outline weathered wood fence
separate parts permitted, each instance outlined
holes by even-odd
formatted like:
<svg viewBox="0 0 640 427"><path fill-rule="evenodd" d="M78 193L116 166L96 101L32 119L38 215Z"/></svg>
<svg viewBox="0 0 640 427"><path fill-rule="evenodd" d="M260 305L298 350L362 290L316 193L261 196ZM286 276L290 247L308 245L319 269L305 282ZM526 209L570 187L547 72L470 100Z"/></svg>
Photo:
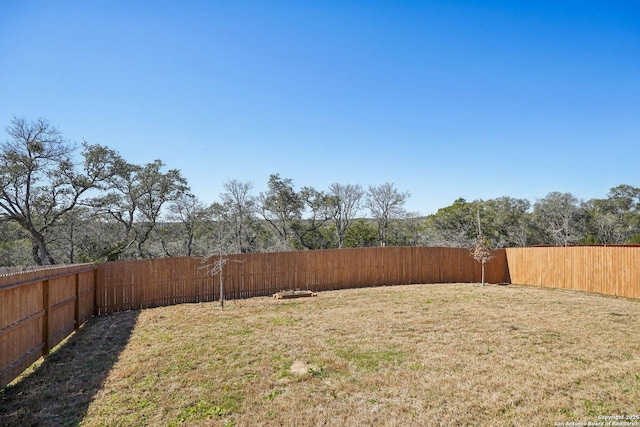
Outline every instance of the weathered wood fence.
<svg viewBox="0 0 640 427"><path fill-rule="evenodd" d="M93 315L106 314L120 311L191 302L213 301L220 297L220 276L209 274L215 258L204 262L199 258L165 258L161 259L78 265L0 276L0 387L4 387L32 363L51 349ZM239 255L229 256L222 275L226 299L234 299L273 294L281 290L306 289L317 291L387 285L422 283L480 282L481 268L470 256L467 248L387 247ZM640 247L587 247L551 247L513 248L494 251L495 259L486 266L486 280L490 283L512 283L588 291L640 299Z"/></svg>
<svg viewBox="0 0 640 427"><path fill-rule="evenodd" d="M317 291L387 285L419 283L476 282L481 279L481 267L469 256L469 250L462 248L410 247L387 247L291 252L264 253L228 256L222 275L225 298L235 299L269 295L281 290L296 289L306 289ZM220 298L220 276L210 274L215 258L204 264L202 259L185 257L98 264L96 308L97 314L106 314L118 311L190 302L212 301ZM504 250L497 250L496 259L487 266L487 281L495 283L507 281Z"/></svg>
<svg viewBox="0 0 640 427"><path fill-rule="evenodd" d="M48 354L50 349L59 343L94 314L95 300L95 275L96 267L92 264L85 264L0 276L0 387L4 386L16 377L35 361Z"/></svg>

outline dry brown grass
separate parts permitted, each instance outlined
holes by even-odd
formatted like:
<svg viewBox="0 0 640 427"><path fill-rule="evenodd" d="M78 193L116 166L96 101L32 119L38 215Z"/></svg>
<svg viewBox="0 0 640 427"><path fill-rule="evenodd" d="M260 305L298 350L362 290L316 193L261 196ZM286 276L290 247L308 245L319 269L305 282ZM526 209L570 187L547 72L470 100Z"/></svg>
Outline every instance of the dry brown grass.
<svg viewBox="0 0 640 427"><path fill-rule="evenodd" d="M640 415L640 301L575 292L516 286L484 286L465 284L440 284L372 288L319 293L317 298L276 301L267 297L229 303L223 313L215 303L174 306L98 318L72 338L74 359L58 364L58 381L88 374L94 388L66 419L58 419L55 425L78 421L87 426L128 425L272 425L295 426L319 425L352 426L387 425L551 425L565 421L597 422L600 415ZM45 423L55 395L36 412L19 395L37 399L37 390L53 380L39 368L0 396L0 424ZM93 375L67 365L94 359L93 347L117 320L125 316L136 324L131 331L124 327L119 341L127 342L112 365ZM63 401L73 403L77 396L62 394Z"/></svg>

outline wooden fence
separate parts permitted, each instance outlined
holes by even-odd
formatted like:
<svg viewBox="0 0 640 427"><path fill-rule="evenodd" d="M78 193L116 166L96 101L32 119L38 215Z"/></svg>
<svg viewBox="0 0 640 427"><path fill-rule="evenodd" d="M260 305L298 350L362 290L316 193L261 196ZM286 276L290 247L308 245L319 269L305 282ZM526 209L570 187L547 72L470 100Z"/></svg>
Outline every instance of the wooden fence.
<svg viewBox="0 0 640 427"><path fill-rule="evenodd" d="M228 256L222 275L226 300L270 295L281 290L302 289L317 291L374 286L419 283L476 282L481 279L481 267L469 256L469 250L462 248L408 247L387 247L291 252L264 253ZM210 274L215 258L205 263L202 259L185 257L144 260L99 264L97 272L96 313L105 314L126 310L191 302L212 301L220 298L220 276ZM506 282L506 258L504 250L494 251L496 258L487 267L487 282Z"/></svg>
<svg viewBox="0 0 640 427"><path fill-rule="evenodd" d="M59 343L94 314L95 267L92 263L56 268L51 268L29 272L0 276L0 387L4 387L35 361L48 354L49 350Z"/></svg>
<svg viewBox="0 0 640 427"><path fill-rule="evenodd" d="M120 311L191 302L213 301L220 297L220 277L209 273L215 258L204 262L199 258L166 258L160 259L71 266L0 276L0 388L6 385L94 314L106 314ZM273 294L281 290L304 289L319 291L373 286L421 283L478 282L482 276L480 266L471 258L467 249L422 247L388 247L239 255L229 256L222 275L227 300ZM511 283L588 291L640 299L640 247L587 247L552 247L512 248L494 251L495 258L486 267L486 280L490 283Z"/></svg>
<svg viewBox="0 0 640 427"><path fill-rule="evenodd" d="M510 248L506 249L506 266L508 270L507 274L509 283L593 292L633 298L640 298L640 247L634 246L576 246L574 247L540 247Z"/></svg>

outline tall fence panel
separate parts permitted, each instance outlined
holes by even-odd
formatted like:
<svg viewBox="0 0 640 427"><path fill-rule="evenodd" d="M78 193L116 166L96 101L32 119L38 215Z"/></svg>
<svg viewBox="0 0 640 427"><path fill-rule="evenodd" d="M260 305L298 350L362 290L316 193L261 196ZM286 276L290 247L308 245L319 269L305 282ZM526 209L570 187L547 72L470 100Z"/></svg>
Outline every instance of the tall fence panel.
<svg viewBox="0 0 640 427"><path fill-rule="evenodd" d="M0 276L0 387L5 386L29 366L70 334L93 314L94 300L94 265L75 265L66 267L52 268Z"/></svg>
<svg viewBox="0 0 640 427"><path fill-rule="evenodd" d="M481 277L481 266L471 258L468 249L459 248L417 247L388 247L384 248L363 248L311 251L263 253L225 256L226 261L221 275L212 273L219 258L170 258L99 264L97 270L96 313L103 314L126 310L191 302L213 301L220 298L222 281L226 300L269 295L282 290L295 289L308 289L314 291L321 291L372 286L418 283L479 282ZM486 266L487 282L500 283L507 281L504 250L493 251L497 257Z"/></svg>
<svg viewBox="0 0 640 427"><path fill-rule="evenodd" d="M507 262L506 249L492 250L493 259L490 262L485 264L485 281L489 283L498 284L510 283L509 269ZM481 267L476 266L479 270L475 279L474 282L479 282L481 279Z"/></svg>
<svg viewBox="0 0 640 427"><path fill-rule="evenodd" d="M635 298L640 298L640 247L630 246L578 246L574 247L549 247L511 248L505 249L510 283L565 289L579 290Z"/></svg>

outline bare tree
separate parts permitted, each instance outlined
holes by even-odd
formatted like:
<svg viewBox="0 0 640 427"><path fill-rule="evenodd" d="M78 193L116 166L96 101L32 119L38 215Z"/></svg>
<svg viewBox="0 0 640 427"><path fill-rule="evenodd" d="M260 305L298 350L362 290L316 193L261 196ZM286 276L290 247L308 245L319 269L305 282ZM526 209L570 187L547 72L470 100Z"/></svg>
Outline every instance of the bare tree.
<svg viewBox="0 0 640 427"><path fill-rule="evenodd" d="M366 196L365 203L371 214L378 224L378 230L380 246L386 246L387 240L387 233L390 223L405 216L404 203L410 196L410 192L399 192L392 183L386 183L379 186L369 186Z"/></svg>
<svg viewBox="0 0 640 427"><path fill-rule="evenodd" d="M220 288L220 305L222 310L224 310L225 295L224 278L224 267L230 260L229 253L233 251L235 246L235 222L230 218L234 215L222 204L218 203L214 203L210 208L213 221L211 224L212 229L211 234L213 238L213 247L210 254L203 258L202 262L212 276L218 275ZM232 260L235 262L242 262L239 260Z"/></svg>
<svg viewBox="0 0 640 427"><path fill-rule="evenodd" d="M84 169L80 172L72 160L76 147L67 142L58 129L42 118L29 122L25 119L14 117L11 124L6 130L11 139L0 146L0 221L11 221L17 223L29 234L33 244L33 258L36 263L43 265L55 263L47 246L50 238L51 229L67 213L74 209L88 190L99 187L110 174L106 159L109 155L109 150L104 147L83 143Z"/></svg>
<svg viewBox="0 0 640 427"><path fill-rule="evenodd" d="M180 222L184 228L186 233L186 239L185 243L187 256L192 256L194 240L197 226L203 222L206 216L206 209L200 200L195 196L189 192L184 192L177 197L169 206L169 212L168 219Z"/></svg>
<svg viewBox="0 0 640 427"><path fill-rule="evenodd" d="M350 184L343 185L338 183L334 183L329 186L331 212L330 212L332 220L335 225L339 248L344 247L344 241L347 230L355 218L359 210L364 193L362 187L358 184L354 185Z"/></svg>
<svg viewBox="0 0 640 427"><path fill-rule="evenodd" d="M224 310L225 297L224 276L224 266L229 262L229 258L224 256L221 249L219 253L206 256L202 259L202 263L205 264L205 268L208 268L208 274L214 276L218 275L219 283L219 299L221 310Z"/></svg>
<svg viewBox="0 0 640 427"><path fill-rule="evenodd" d="M252 243L255 239L253 228L256 219L255 216L257 209L257 200L251 193L254 184L247 182L241 182L235 179L231 179L223 184L225 191L220 196L223 208L226 212L227 217L231 224L233 235L233 253L244 253L252 251Z"/></svg>

